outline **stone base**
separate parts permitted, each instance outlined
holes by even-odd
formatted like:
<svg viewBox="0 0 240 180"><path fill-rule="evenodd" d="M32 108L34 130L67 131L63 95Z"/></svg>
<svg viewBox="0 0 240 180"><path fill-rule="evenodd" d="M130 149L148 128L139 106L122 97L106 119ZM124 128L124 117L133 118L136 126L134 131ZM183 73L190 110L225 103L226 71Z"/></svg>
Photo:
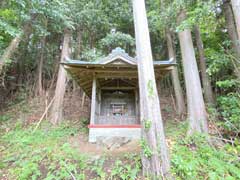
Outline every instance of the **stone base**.
<svg viewBox="0 0 240 180"><path fill-rule="evenodd" d="M101 138L106 137L106 138L113 137L122 137L132 139L140 139L141 135L141 128L137 127L138 128L134 127L128 128L127 127L121 128L114 127L114 128L109 127L107 128L96 127L94 128L89 128L89 142L93 142L92 143L96 142L99 137Z"/></svg>

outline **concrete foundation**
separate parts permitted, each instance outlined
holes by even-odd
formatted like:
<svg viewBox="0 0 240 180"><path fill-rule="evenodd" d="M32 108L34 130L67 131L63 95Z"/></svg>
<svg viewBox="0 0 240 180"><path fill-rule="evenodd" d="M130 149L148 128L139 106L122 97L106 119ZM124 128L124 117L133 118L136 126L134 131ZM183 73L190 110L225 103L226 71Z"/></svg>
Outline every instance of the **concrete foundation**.
<svg viewBox="0 0 240 180"><path fill-rule="evenodd" d="M140 139L141 135L141 128L89 128L89 142L93 142L92 143L96 142L98 137L107 137L105 138L114 137L124 137L132 139Z"/></svg>

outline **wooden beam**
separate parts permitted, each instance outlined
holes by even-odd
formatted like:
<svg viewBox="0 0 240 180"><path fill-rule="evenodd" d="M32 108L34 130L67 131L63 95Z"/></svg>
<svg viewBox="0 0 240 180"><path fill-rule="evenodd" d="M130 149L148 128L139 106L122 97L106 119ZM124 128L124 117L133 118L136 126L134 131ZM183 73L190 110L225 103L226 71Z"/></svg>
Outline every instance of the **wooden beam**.
<svg viewBox="0 0 240 180"><path fill-rule="evenodd" d="M96 107L96 78L94 75L92 85L92 91L91 106L91 115L90 124L94 124L95 117Z"/></svg>
<svg viewBox="0 0 240 180"><path fill-rule="evenodd" d="M101 87L102 90L131 90L137 88L135 87Z"/></svg>
<svg viewBox="0 0 240 180"><path fill-rule="evenodd" d="M119 74L113 74L109 75L100 74L96 75L97 77L98 78L105 78L110 79L123 78L127 78L125 79L130 78L128 79L133 78L137 78L138 77L137 74L121 74L123 75Z"/></svg>

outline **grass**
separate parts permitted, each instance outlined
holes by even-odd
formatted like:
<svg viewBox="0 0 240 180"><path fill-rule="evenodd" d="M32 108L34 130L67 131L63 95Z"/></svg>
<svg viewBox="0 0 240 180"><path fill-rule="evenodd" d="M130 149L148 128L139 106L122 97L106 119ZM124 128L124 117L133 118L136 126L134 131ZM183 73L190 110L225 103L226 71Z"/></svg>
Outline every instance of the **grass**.
<svg viewBox="0 0 240 180"><path fill-rule="evenodd" d="M0 141L1 145L1 149L0 153L1 157L0 162L0 178L27 180L32 179L59 180L72 179L74 178L78 180L87 179L107 179L105 178L114 179L136 179L141 167L139 157L135 154L128 154L117 159L112 159L111 157L103 156L97 159L93 159L92 155L86 154L82 154L78 149L74 148L68 143L69 138L75 135L82 130L78 127L72 127L67 123L55 128L51 127L48 123L43 124L39 129L33 133L34 126L29 126L25 127L18 121L11 130L7 132L3 132ZM130 159L132 163L127 163Z"/></svg>
<svg viewBox="0 0 240 180"><path fill-rule="evenodd" d="M139 154L127 154L118 157L114 157L103 155L101 157L95 158L88 154L83 154L80 149L73 148L68 139L82 131L81 125L73 125L70 123L63 124L55 128L45 121L33 134L34 124L26 126L22 120L15 120L13 114L5 113L0 119L0 179L10 179L27 180L31 179L58 180L66 180L70 179L85 180L91 179L110 180L130 180L141 179L141 163ZM180 122L168 121L166 125L166 133L168 144L170 144L172 172L177 180L193 180L191 179L203 180L207 179L212 180L221 180L225 179L230 180L240 179L240 144L237 140L234 145L225 144L219 147L215 147L208 144L203 135L197 134L191 137L186 137L187 122Z"/></svg>

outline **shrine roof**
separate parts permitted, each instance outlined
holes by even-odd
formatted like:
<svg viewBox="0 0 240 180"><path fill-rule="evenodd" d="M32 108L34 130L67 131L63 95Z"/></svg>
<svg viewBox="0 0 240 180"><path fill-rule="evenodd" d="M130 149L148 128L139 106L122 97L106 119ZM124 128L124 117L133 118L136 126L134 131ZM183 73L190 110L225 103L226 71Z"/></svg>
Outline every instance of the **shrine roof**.
<svg viewBox="0 0 240 180"><path fill-rule="evenodd" d="M119 48L114 49L108 56L95 60L91 61L78 60L74 60L67 57L65 59L63 63L62 61L62 64L70 66L89 66L94 67L107 65L120 66L136 66L137 64L137 59L138 58L129 56L124 50L118 47ZM154 60L153 62L154 66L171 66L175 65L174 59L169 59L171 60Z"/></svg>
<svg viewBox="0 0 240 180"><path fill-rule="evenodd" d="M109 82L114 81L117 79L123 79L127 84L127 81L138 86L137 58L129 56L124 50L120 48L116 48L108 56L92 61L74 60L66 57L64 61L61 63L74 80L78 83L88 96L92 96L91 95L92 82L94 77L98 79L98 85L101 86ZM159 79L172 69L176 63L172 60L158 61L153 61L154 66L155 76L157 80Z"/></svg>

